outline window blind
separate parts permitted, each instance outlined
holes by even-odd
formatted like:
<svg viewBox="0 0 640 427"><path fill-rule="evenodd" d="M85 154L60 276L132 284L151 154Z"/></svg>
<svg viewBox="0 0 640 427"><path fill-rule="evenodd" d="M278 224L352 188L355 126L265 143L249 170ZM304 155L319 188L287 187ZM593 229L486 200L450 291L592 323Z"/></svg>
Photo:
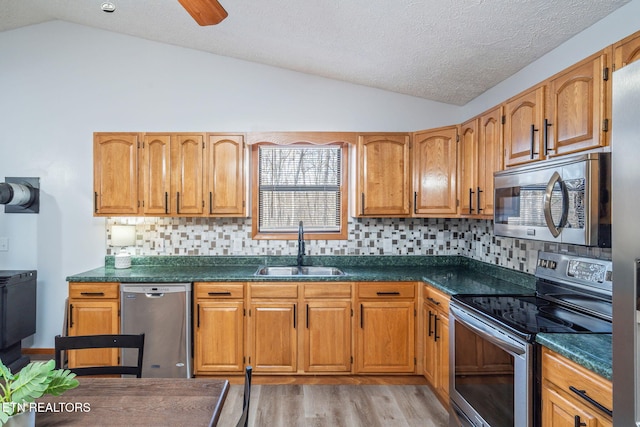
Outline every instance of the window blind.
<svg viewBox="0 0 640 427"><path fill-rule="evenodd" d="M299 222L303 220L305 232L337 232L341 231L342 181L342 148L338 146L260 146L259 154L259 232L297 232Z"/></svg>

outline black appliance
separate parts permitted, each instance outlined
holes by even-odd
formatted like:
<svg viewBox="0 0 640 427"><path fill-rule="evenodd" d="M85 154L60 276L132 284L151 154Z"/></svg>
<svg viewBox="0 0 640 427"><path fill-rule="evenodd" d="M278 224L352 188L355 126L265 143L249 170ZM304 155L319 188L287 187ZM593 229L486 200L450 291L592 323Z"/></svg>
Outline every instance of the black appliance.
<svg viewBox="0 0 640 427"><path fill-rule="evenodd" d="M539 252L536 270L536 296L506 295L456 295L452 297L450 309L450 354L452 425L487 426L515 425L528 427L540 425L540 346L534 342L537 333L612 333L612 261L545 252ZM487 354L493 354L492 364L473 366L467 356L479 348Z"/></svg>
<svg viewBox="0 0 640 427"><path fill-rule="evenodd" d="M22 340L36 333L36 294L37 272L33 270L0 270L0 361L14 373L29 363L29 357L22 355Z"/></svg>

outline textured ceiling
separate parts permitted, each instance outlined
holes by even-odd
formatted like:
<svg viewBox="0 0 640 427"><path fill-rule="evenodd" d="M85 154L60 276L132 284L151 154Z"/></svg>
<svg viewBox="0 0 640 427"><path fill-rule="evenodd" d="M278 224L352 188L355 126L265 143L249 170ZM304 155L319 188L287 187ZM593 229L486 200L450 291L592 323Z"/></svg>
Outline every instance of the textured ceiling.
<svg viewBox="0 0 640 427"><path fill-rule="evenodd" d="M113 0L118 10L109 14L101 11L102 0L0 0L0 31L57 19L171 44L349 82L456 105L463 105L629 1L621 0L305 0L219 0L230 16L217 26L199 27L176 0Z"/></svg>

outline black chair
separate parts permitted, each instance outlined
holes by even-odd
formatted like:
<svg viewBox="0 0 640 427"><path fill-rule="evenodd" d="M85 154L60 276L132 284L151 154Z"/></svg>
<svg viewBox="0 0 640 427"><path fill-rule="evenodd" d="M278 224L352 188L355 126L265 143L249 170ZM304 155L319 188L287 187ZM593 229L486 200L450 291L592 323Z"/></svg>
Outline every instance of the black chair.
<svg viewBox="0 0 640 427"><path fill-rule="evenodd" d="M243 405L243 410L242 415L236 426L237 427L248 427L248 418L250 402L251 383L252 369L251 365L246 367L244 390Z"/></svg>
<svg viewBox="0 0 640 427"><path fill-rule="evenodd" d="M62 351L85 349L110 348L122 348L137 349L138 360L137 361L137 366L102 366L75 368L70 368L70 370L79 376L90 375L134 375L140 379L142 375L143 352L144 346L144 334L134 335L125 335L112 334L108 335L64 336L59 335L55 336L55 354L56 368L60 369L66 366Z"/></svg>

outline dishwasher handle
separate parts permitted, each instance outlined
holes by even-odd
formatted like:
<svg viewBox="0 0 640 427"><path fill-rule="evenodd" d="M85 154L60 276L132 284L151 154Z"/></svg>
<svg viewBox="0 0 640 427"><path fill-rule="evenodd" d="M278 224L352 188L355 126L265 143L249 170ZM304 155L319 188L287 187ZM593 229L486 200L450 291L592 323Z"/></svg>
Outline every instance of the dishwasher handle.
<svg viewBox="0 0 640 427"><path fill-rule="evenodd" d="M163 293L145 293L145 296L148 298L159 298L164 297L165 294Z"/></svg>

